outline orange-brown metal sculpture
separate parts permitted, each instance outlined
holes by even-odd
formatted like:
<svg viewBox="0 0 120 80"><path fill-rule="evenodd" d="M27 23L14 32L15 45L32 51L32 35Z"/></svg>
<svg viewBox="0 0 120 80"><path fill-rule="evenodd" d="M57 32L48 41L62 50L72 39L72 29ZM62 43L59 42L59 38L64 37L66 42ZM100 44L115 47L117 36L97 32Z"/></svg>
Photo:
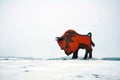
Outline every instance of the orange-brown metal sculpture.
<svg viewBox="0 0 120 80"><path fill-rule="evenodd" d="M69 55L73 53L73 55L72 59L74 59L78 58L78 50L81 49L86 49L86 52L84 58L85 59L91 58L90 59L92 58L92 45L94 48L95 45L92 40L91 38L92 34L90 32L86 35L82 35L77 33L76 31L72 30L68 30L60 37L56 37L56 39L58 43L58 44L61 48L61 49L65 51L65 54L69 56ZM88 58L88 54L89 52L89 56Z"/></svg>

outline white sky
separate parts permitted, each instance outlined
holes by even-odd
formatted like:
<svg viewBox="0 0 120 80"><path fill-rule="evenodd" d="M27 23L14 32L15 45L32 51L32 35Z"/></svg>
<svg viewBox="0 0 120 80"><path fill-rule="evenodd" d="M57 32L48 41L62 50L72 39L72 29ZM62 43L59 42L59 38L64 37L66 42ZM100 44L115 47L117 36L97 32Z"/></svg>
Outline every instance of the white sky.
<svg viewBox="0 0 120 80"><path fill-rule="evenodd" d="M119 48L120 42L120 28L119 30L120 24L120 0L0 0L0 56L20 56L37 57L44 58L53 57L57 57L66 56L62 50L61 51L59 47L55 40L56 35L57 36L61 36L65 31L69 29L73 29L77 31L78 33L83 34L87 34L88 32L92 32L93 36L92 35L93 42L97 45L95 46L97 47L93 48L93 56L96 57L100 57L111 56L120 57L120 46ZM83 56L85 54L84 51L80 50L79 52L79 56Z"/></svg>

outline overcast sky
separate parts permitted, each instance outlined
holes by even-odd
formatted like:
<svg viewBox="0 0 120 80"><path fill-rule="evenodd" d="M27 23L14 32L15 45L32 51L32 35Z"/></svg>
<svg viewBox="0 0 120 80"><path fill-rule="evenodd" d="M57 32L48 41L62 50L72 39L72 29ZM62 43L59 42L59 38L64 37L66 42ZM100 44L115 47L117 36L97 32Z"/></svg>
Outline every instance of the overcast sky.
<svg viewBox="0 0 120 80"><path fill-rule="evenodd" d="M60 50L60 49L56 41L55 42L55 37L63 35L64 32L69 29L73 29L77 31L78 33L83 34L87 34L88 32L92 32L92 39L95 44L96 44L95 48L93 48L93 56L96 57L104 57L108 56L113 57L120 57L120 0L0 0L0 56L15 56L36 57L44 58L53 57L58 57L65 56L64 51ZM79 56L82 56L81 57L85 54L84 50L79 50Z"/></svg>

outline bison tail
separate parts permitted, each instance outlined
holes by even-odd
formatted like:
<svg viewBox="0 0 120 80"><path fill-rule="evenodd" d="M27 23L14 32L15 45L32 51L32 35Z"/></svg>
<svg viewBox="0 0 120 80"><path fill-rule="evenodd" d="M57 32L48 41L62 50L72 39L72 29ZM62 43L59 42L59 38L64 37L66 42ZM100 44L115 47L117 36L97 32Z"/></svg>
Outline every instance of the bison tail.
<svg viewBox="0 0 120 80"><path fill-rule="evenodd" d="M90 36L90 39L92 37L92 33L90 32L86 35Z"/></svg>
<svg viewBox="0 0 120 80"><path fill-rule="evenodd" d="M92 37L92 33L90 32L87 34L90 38L92 38ZM92 40L92 39L91 40L91 43L94 48L95 45Z"/></svg>
<svg viewBox="0 0 120 80"><path fill-rule="evenodd" d="M93 41L91 41L93 47L95 47L95 43L94 45Z"/></svg>

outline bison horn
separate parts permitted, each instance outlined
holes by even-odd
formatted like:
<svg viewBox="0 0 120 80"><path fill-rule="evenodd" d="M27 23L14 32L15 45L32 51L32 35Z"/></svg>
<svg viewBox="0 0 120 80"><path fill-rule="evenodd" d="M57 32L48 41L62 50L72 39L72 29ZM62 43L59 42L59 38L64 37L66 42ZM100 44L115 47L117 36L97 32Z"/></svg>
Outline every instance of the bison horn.
<svg viewBox="0 0 120 80"><path fill-rule="evenodd" d="M56 37L56 41L60 41L64 39L61 37Z"/></svg>

